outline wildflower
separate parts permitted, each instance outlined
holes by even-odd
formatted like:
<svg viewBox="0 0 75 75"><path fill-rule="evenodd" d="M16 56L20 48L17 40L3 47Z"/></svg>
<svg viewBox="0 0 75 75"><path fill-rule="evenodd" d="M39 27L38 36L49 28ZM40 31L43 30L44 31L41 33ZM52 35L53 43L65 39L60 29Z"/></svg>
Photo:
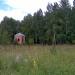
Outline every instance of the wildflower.
<svg viewBox="0 0 75 75"><path fill-rule="evenodd" d="M28 59L23 60L27 63L28 61Z"/></svg>
<svg viewBox="0 0 75 75"><path fill-rule="evenodd" d="M35 60L33 62L35 67L37 64Z"/></svg>
<svg viewBox="0 0 75 75"><path fill-rule="evenodd" d="M33 62L34 68L38 69L37 61L33 60Z"/></svg>
<svg viewBox="0 0 75 75"><path fill-rule="evenodd" d="M19 54L17 57L16 55L16 62L19 62L20 58Z"/></svg>

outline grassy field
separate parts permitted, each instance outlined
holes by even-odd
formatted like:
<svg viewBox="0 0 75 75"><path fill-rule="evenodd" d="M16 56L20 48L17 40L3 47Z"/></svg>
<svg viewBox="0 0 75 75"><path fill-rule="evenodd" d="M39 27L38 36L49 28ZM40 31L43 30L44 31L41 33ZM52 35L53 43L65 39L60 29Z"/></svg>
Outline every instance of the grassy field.
<svg viewBox="0 0 75 75"><path fill-rule="evenodd" d="M11 45L7 46L0 46L0 75L75 75L75 45L60 45L56 46L55 50L53 50L52 46L44 46L40 45L28 46L18 46Z"/></svg>

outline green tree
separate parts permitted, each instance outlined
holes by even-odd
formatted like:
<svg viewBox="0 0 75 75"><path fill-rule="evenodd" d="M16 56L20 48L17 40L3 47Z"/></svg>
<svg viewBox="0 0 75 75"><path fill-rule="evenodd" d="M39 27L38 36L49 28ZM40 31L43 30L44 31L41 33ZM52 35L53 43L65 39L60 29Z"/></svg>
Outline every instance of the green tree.
<svg viewBox="0 0 75 75"><path fill-rule="evenodd" d="M33 21L33 16L31 14L27 14L29 15L25 16L21 23L20 31L26 35L26 43L30 43L29 42L31 39L33 43L33 33L32 29Z"/></svg>
<svg viewBox="0 0 75 75"><path fill-rule="evenodd" d="M19 28L20 22L15 20L11 18L9 18L5 16L2 22L1 21L1 26L2 32L4 32L6 31L9 37L9 42L10 40L12 44L14 38L14 34L17 33ZM4 33L4 34L5 34L6 33ZM5 36L6 38L6 35ZM7 39L8 39L8 38L7 37Z"/></svg>
<svg viewBox="0 0 75 75"><path fill-rule="evenodd" d="M63 25L63 29L64 35L66 39L65 38L66 41L64 42L69 43L67 42L71 43L71 39L70 26L71 28L70 23L70 19L71 13L70 15L71 11L71 7L69 1L70 0L61 0L60 4L61 6L61 15L63 15L63 23L64 21Z"/></svg>
<svg viewBox="0 0 75 75"><path fill-rule="evenodd" d="M33 29L32 29L34 33L34 43L43 43L44 39L43 40L44 36L44 24L43 13L41 9L39 9L35 14L34 12L33 21Z"/></svg>

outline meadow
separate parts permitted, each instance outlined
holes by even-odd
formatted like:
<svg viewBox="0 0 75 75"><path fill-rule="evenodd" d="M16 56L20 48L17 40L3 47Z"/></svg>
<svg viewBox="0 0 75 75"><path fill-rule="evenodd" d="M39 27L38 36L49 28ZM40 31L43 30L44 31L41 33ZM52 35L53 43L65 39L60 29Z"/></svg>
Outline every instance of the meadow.
<svg viewBox="0 0 75 75"><path fill-rule="evenodd" d="M4 46L0 46L0 75L75 75L75 45L57 45L54 50L53 47L54 46L47 46L39 45L25 46L11 45L8 45Z"/></svg>

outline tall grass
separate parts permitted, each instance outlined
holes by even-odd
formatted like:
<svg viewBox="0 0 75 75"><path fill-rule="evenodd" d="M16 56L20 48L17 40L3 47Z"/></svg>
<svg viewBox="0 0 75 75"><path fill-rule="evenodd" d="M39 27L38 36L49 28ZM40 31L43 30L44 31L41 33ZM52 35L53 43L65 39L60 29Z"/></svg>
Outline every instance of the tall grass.
<svg viewBox="0 0 75 75"><path fill-rule="evenodd" d="M51 53L50 49L51 50L52 50L52 46L42 46L38 45L32 46L16 46L10 45L8 46L0 46L0 75L75 75L75 46L73 45L74 46L66 45L61 46L56 46L56 52L55 54Z"/></svg>

